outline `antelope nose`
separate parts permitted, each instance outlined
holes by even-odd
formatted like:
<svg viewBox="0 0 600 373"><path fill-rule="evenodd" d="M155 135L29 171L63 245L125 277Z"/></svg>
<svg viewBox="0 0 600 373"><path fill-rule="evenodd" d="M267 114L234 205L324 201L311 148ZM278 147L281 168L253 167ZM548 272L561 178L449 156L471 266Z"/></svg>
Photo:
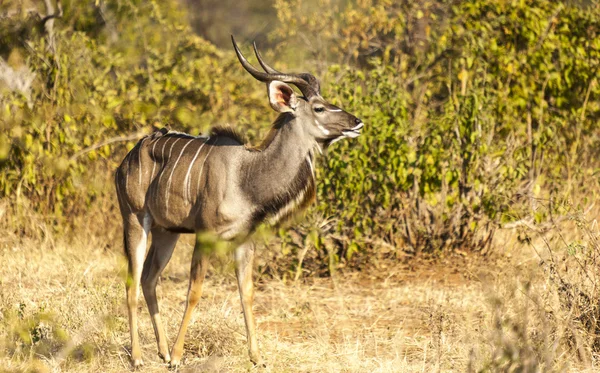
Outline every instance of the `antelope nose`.
<svg viewBox="0 0 600 373"><path fill-rule="evenodd" d="M360 119L356 118L355 121L356 125L352 128L350 130L342 131L343 135L352 138L358 137L360 135L360 131L364 124Z"/></svg>
<svg viewBox="0 0 600 373"><path fill-rule="evenodd" d="M357 131L361 129L364 125L364 124L360 119L356 118L355 121L356 126L352 128L352 130Z"/></svg>

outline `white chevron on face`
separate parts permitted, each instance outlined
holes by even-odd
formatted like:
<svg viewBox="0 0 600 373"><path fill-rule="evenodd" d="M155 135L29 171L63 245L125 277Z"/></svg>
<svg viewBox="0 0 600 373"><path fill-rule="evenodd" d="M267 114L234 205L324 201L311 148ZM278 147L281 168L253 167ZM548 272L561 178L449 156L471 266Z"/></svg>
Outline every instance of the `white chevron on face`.
<svg viewBox="0 0 600 373"><path fill-rule="evenodd" d="M165 154L164 156L166 146L171 139L171 137L170 137L168 138L167 138L162 147L161 154L161 167L159 171L158 172L160 173L158 181L155 186L154 194L154 198L158 201L159 186L161 182L162 178L164 174L164 170L166 165L166 161Z"/></svg>
<svg viewBox="0 0 600 373"><path fill-rule="evenodd" d="M320 130L321 130L324 135L327 135L331 132L324 127L315 119L315 123Z"/></svg>

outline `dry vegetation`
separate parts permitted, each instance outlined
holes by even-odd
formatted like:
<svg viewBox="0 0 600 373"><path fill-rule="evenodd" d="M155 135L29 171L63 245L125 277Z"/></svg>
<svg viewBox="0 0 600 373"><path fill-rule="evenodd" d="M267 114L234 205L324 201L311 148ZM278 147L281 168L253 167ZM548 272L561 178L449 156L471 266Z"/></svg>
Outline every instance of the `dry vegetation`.
<svg viewBox="0 0 600 373"><path fill-rule="evenodd" d="M255 310L259 327L259 345L271 372L593 372L599 370L600 324L598 213L600 141L597 124L600 118L600 1L504 0L375 1L305 0L247 1L251 18L242 7L231 13L231 1L0 0L0 372L119 372L131 370L124 284L125 265L113 186L113 172L136 137L162 125L196 134L227 122L258 142L273 118L262 86L243 72L229 46L203 39L191 31L188 7L221 4L210 20L223 27L257 38L277 68L309 70L322 78L324 95L365 120L365 133L353 143L337 142L318 167L318 204L292 234L281 234L258 251ZM214 258L203 297L188 334L182 371L234 372L254 369L247 357L244 326L230 258ZM183 313L193 238L182 239L159 285L159 297L169 337L174 339ZM142 299L140 325L145 372L168 371L158 358L150 319ZM207 37L223 31L202 28L203 17L196 18L193 27ZM269 18L269 32L252 28Z"/></svg>
<svg viewBox="0 0 600 373"><path fill-rule="evenodd" d="M597 349L594 330L588 328L584 317L597 314L597 296L592 292L596 277L591 260L599 253L596 243L597 226L576 215L542 234L529 231L505 230L496 236L495 247L505 254L485 257L457 254L430 260L414 259L394 263L378 262L369 271L336 273L331 278L306 278L295 282L265 277L258 277L255 309L259 324L260 344L268 365L266 371L281 372L506 372L595 371ZM124 300L124 261L118 244L119 233L100 239L81 236L68 243L41 240L17 241L5 236L1 250L2 274L0 282L1 367L6 372L28 371L117 372L130 370L128 328ZM195 314L187 343L183 371L231 372L246 371L253 368L247 358L244 327L231 261L226 257L214 258L202 301ZM173 339L183 312L192 245L190 239L182 239L161 280L159 294L169 336ZM168 371L158 358L150 319L142 302L141 337L147 372ZM257 264L261 267L270 249L263 248ZM569 291L577 296L570 298L564 294Z"/></svg>

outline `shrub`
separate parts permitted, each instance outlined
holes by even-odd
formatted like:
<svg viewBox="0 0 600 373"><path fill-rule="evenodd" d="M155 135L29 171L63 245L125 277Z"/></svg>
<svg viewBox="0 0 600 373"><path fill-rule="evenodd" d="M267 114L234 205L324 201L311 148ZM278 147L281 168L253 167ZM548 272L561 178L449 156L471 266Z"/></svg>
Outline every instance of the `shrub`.
<svg viewBox="0 0 600 373"><path fill-rule="evenodd" d="M589 182L597 167L598 139L593 134L599 112L596 74L600 61L598 7L548 1L505 2L492 0L413 3L409 1L360 1L343 6L324 1L315 8L301 2L277 2L282 25L274 35L297 40L286 44L295 45L306 39L317 40L312 58L321 59L321 64L338 63L329 69L325 94L363 118L366 124L364 135L355 142L340 143L331 151L321 172L322 183L319 192L319 213L334 220L331 232L338 256L349 258L356 252L371 253L374 247L393 246L412 252L442 252L448 249L486 249L495 230L501 225L521 218L538 222L547 218L547 213L536 208L536 198L553 198L561 202L583 195L595 196L599 186L595 179ZM328 53L316 53L329 45Z"/></svg>
<svg viewBox="0 0 600 373"><path fill-rule="evenodd" d="M0 98L3 113L0 124L3 134L0 140L0 191L18 205L30 204L35 211L47 217L51 225L56 227L74 222L74 217L83 215L94 201L112 199L111 175L123 154L123 143L131 147L139 137L156 127L169 126L196 133L208 130L209 126L243 116L248 121L262 119L265 105L247 86L253 81L244 75L232 55L225 54L192 33L188 27L180 23L181 11L174 2L131 3L121 6L119 2L106 2L93 7L94 2L72 1L64 4L64 18L56 22L55 51L48 49L48 35L32 36L10 50L7 60L35 77L29 93L7 86Z"/></svg>

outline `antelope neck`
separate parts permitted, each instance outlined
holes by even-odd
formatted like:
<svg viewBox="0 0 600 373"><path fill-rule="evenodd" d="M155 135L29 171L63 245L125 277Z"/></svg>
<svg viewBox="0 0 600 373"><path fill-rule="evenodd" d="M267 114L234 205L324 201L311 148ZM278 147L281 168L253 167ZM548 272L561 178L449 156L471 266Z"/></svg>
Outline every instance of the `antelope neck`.
<svg viewBox="0 0 600 373"><path fill-rule="evenodd" d="M264 145L261 151L247 153L247 158L242 163L242 172L244 176L241 180L241 187L254 202L269 214L277 213L291 201L299 198L302 199L307 190L314 185L313 160L312 148L316 145L314 139L304 131L302 123L291 114L282 114L275 123L269 138L269 143Z"/></svg>

